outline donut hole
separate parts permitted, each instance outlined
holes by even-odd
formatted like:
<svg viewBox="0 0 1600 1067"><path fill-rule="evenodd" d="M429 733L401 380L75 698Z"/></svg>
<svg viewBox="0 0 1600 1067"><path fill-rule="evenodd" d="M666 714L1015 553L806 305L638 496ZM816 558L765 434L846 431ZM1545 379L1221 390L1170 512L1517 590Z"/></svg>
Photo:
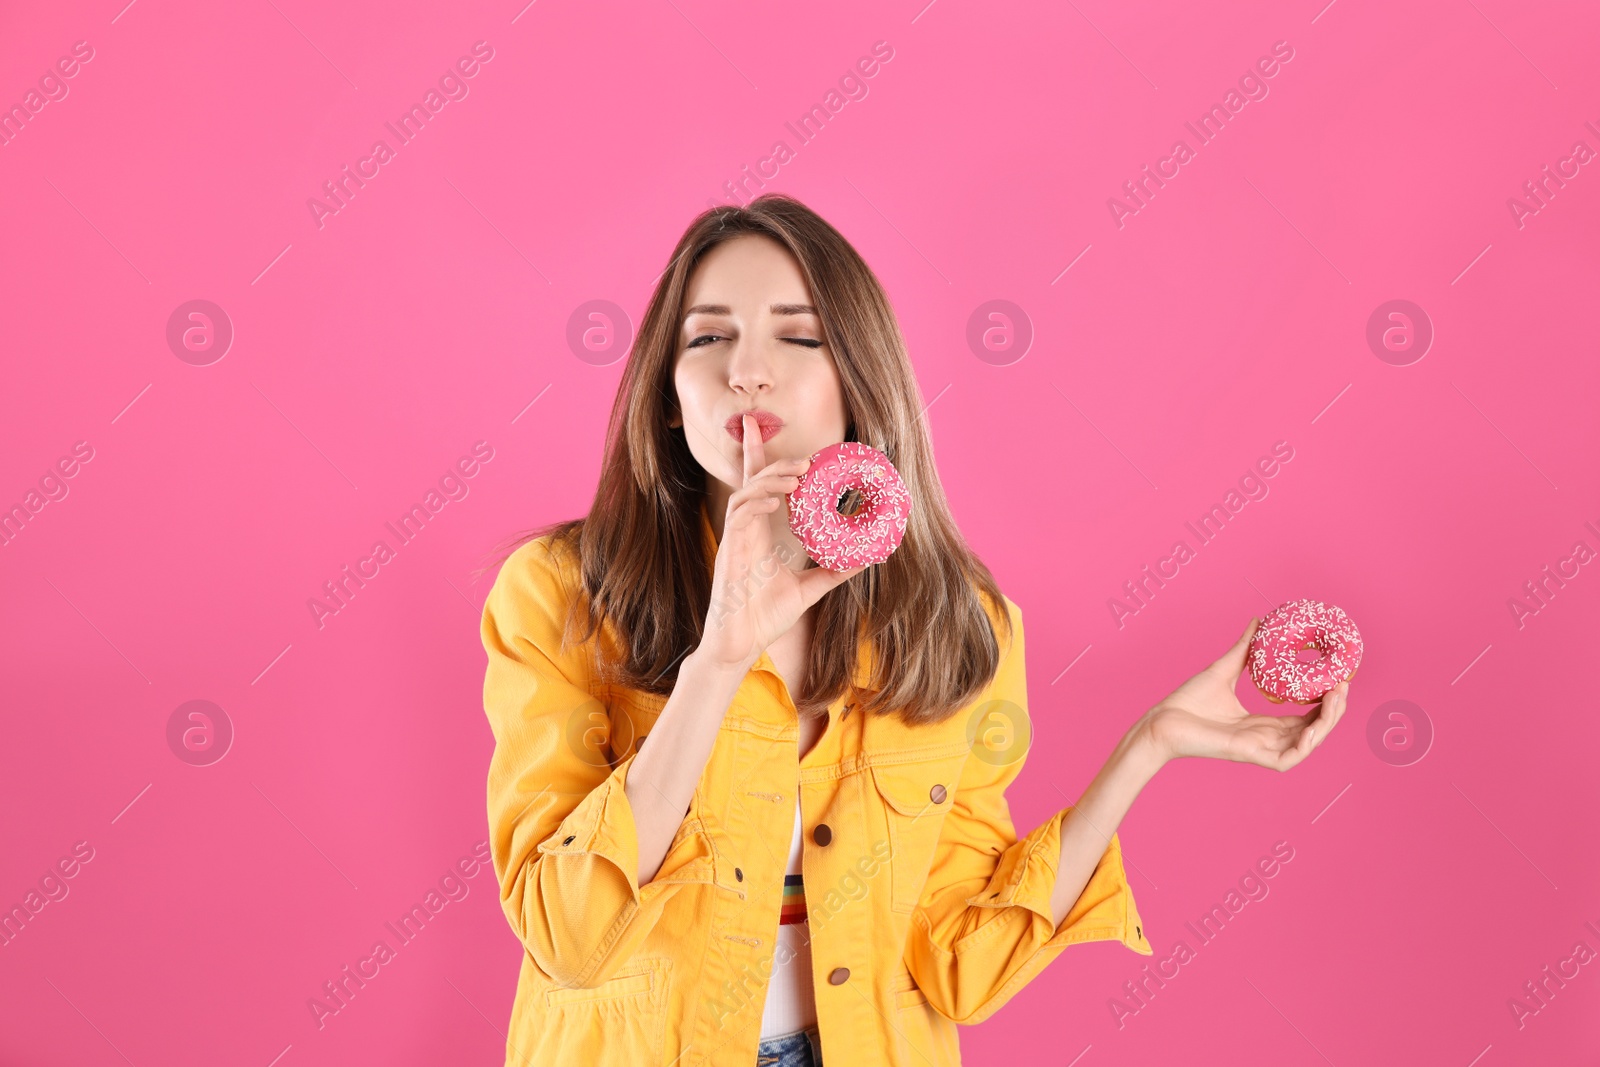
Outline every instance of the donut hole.
<svg viewBox="0 0 1600 1067"><path fill-rule="evenodd" d="M1323 656L1322 651L1314 645L1308 644L1298 649L1295 654L1296 661L1300 663L1311 663L1320 660Z"/></svg>
<svg viewBox="0 0 1600 1067"><path fill-rule="evenodd" d="M853 517L866 507L868 497L858 488L853 487L846 490L836 502L836 510L845 517Z"/></svg>

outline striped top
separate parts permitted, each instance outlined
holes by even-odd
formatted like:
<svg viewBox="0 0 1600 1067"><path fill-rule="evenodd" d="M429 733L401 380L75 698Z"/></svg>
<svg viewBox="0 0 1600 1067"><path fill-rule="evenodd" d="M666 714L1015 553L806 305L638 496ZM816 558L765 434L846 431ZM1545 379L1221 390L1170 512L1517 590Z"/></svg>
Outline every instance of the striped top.
<svg viewBox="0 0 1600 1067"><path fill-rule="evenodd" d="M802 874L797 873L785 875L780 912L780 925L807 921L805 894Z"/></svg>
<svg viewBox="0 0 1600 1067"><path fill-rule="evenodd" d="M812 972L810 933L803 880L803 818L797 796L794 812L794 824L781 892L779 918L774 945L772 972L768 984L761 1026L761 1038L790 1033L815 1025L817 1018Z"/></svg>

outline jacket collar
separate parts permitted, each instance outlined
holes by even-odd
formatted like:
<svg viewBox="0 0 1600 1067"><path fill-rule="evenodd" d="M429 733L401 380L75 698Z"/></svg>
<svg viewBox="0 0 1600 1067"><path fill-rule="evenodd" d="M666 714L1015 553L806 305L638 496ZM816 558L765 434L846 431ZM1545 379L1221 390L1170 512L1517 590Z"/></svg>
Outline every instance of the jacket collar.
<svg viewBox="0 0 1600 1067"><path fill-rule="evenodd" d="M871 676L876 658L874 643L864 633L858 640L857 665L853 683L855 689L876 691L881 687L871 684ZM708 573L713 573L716 554L720 544L709 518L707 499L701 498L699 509L702 543Z"/></svg>

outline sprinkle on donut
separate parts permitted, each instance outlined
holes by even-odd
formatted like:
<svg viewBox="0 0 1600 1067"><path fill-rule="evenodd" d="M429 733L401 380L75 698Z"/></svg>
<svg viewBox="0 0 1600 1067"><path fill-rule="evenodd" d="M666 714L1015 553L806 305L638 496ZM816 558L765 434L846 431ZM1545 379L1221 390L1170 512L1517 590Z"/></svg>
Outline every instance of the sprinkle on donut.
<svg viewBox="0 0 1600 1067"><path fill-rule="evenodd" d="M1354 676L1365 648L1358 629L1342 609L1319 601L1304 599L1286 603L1264 615L1253 637L1246 657L1252 680L1267 699L1274 702L1316 703L1332 688ZM1297 654L1307 648L1318 651L1319 657L1302 662Z"/></svg>
<svg viewBox="0 0 1600 1067"><path fill-rule="evenodd" d="M912 503L909 492L886 454L861 442L842 442L824 447L811 456L810 465L796 490L789 495L789 525L811 559L821 566L835 571L884 562L900 544L906 530ZM839 512L840 499L851 489L857 490L864 502L852 515Z"/></svg>

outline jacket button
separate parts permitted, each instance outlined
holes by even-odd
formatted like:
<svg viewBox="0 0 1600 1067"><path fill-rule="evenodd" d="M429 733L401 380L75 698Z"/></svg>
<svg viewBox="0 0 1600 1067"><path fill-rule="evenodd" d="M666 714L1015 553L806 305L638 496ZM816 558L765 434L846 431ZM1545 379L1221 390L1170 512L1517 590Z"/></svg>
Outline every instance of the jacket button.
<svg viewBox="0 0 1600 1067"><path fill-rule="evenodd" d="M941 784L934 784L930 791L930 797L935 804L942 803L946 797L946 788Z"/></svg>
<svg viewBox="0 0 1600 1067"><path fill-rule="evenodd" d="M563 845L569 845L575 840L575 836L568 836L562 841Z"/></svg>
<svg viewBox="0 0 1600 1067"><path fill-rule="evenodd" d="M742 869L736 866L734 874L735 873L736 880L741 881L743 880L743 876Z"/></svg>
<svg viewBox="0 0 1600 1067"><path fill-rule="evenodd" d="M824 847L830 843L832 836L831 828L826 824L818 824L813 831L813 838L816 844Z"/></svg>
<svg viewBox="0 0 1600 1067"><path fill-rule="evenodd" d="M837 967L830 972L829 977L830 984L839 985L843 983L848 979L850 972L847 967Z"/></svg>

